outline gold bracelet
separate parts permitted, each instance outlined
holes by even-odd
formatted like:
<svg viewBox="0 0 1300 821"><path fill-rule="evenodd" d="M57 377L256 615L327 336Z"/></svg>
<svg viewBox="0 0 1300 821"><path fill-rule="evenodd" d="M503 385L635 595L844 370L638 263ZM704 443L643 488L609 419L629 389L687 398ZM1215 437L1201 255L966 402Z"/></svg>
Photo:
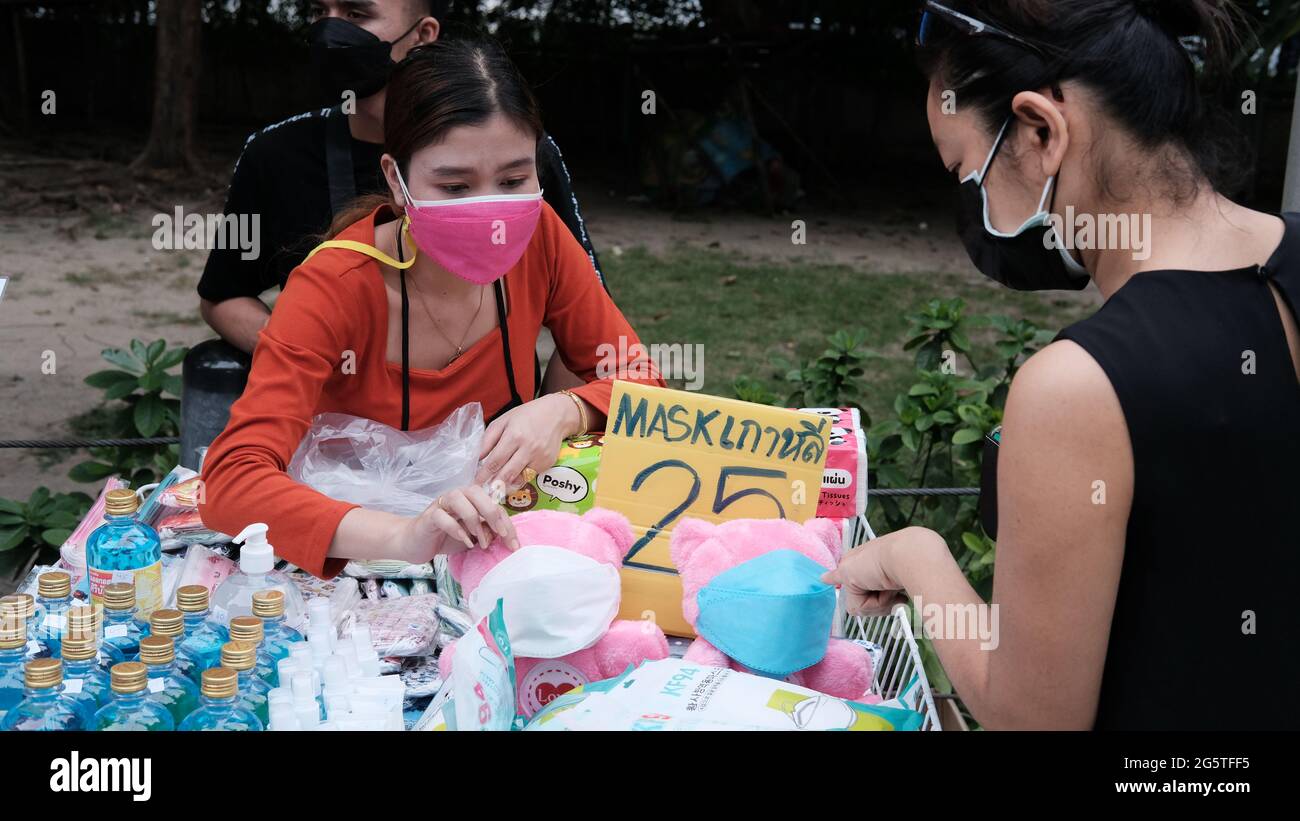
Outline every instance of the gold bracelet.
<svg viewBox="0 0 1300 821"><path fill-rule="evenodd" d="M580 422L581 428L578 435L589 433L588 417L583 400L575 394L568 390L564 390L559 392L569 397L575 403L580 415Z"/></svg>

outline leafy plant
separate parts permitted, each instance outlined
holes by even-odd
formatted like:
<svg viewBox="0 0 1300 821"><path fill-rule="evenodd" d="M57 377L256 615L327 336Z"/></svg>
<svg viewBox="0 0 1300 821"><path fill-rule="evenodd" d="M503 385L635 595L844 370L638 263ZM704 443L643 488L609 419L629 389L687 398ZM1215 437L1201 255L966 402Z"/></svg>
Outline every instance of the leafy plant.
<svg viewBox="0 0 1300 821"><path fill-rule="evenodd" d="M81 492L52 494L47 487L41 486L34 491L25 503L0 497L0 552L15 550L24 544L33 549L45 546L58 548L66 541L94 501L89 496Z"/></svg>
<svg viewBox="0 0 1300 821"><path fill-rule="evenodd" d="M761 383L747 376L740 376L733 383L733 393L739 400L764 405L774 405L778 403L779 397L768 389Z"/></svg>
<svg viewBox="0 0 1300 821"><path fill-rule="evenodd" d="M827 349L818 357L797 368L778 358L777 362L787 369L786 378L793 386L785 404L794 407L858 407L858 398L865 390L860 380L865 373L864 364L870 355L862 349L866 339L865 334L840 330L829 337Z"/></svg>
<svg viewBox="0 0 1300 821"><path fill-rule="evenodd" d="M162 339L147 343L133 339L128 349L106 349L101 356L115 367L90 374L85 380L88 385L103 390L105 405L74 421L74 425L81 434L106 438L168 437L179 435L180 403L178 398L181 392L181 377L168 371L182 362L188 351L185 347L169 348ZM92 448L92 459L73 466L68 476L79 482L96 482L114 474L120 474L136 486L151 482L175 465L179 454L177 446L152 445L144 446Z"/></svg>

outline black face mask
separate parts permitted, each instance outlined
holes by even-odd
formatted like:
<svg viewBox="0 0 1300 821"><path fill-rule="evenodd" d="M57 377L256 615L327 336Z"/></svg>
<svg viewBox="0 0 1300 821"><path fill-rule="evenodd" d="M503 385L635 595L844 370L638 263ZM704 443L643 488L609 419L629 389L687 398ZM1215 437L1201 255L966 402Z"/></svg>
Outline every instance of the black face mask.
<svg viewBox="0 0 1300 821"><path fill-rule="evenodd" d="M957 229L970 258L983 274L1012 289L1023 291L1064 290L1082 290L1090 283L1087 270L1075 260L1058 235L1050 220L1057 186L1057 176L1048 180L1036 213L1015 232L1007 234L996 231L988 221L987 194L984 183L1011 123L1009 119L998 136L983 169L963 179L958 195Z"/></svg>
<svg viewBox="0 0 1300 821"><path fill-rule="evenodd" d="M336 17L327 17L317 21L309 27L308 34L313 64L324 90L336 101L347 91L354 92L358 99L366 98L383 89L395 64L391 58L391 49L394 43L406 37L418 25L418 21L400 37L391 43L380 40L377 36L354 24Z"/></svg>

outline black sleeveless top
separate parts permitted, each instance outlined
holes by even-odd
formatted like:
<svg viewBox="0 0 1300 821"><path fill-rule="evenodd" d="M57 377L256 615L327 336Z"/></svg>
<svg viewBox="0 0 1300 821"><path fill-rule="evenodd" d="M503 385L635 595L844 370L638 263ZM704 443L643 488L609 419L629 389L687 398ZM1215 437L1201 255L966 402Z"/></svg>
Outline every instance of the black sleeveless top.
<svg viewBox="0 0 1300 821"><path fill-rule="evenodd" d="M1128 427L1134 457L1135 488L1095 727L1099 729L1199 729L1298 728L1300 716L1291 700L1300 688L1300 387L1269 280L1277 286L1294 317L1300 304L1300 214L1287 214L1283 243L1265 266L1226 272L1162 271L1137 274L1095 314L1059 335L1082 346L1103 368L1118 395Z"/></svg>

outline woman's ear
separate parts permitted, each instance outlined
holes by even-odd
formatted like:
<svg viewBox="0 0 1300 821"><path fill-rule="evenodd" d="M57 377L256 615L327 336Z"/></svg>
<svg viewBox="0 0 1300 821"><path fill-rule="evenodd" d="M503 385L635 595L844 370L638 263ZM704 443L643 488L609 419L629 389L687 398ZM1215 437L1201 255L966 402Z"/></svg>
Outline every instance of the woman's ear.
<svg viewBox="0 0 1300 821"><path fill-rule="evenodd" d="M1058 175L1070 140L1068 125L1064 112L1067 103L1059 89L1048 89L1043 92L1021 92L1013 98L1012 109L1017 120L1032 129L1034 140L1018 152L1037 158L1045 178Z"/></svg>
<svg viewBox="0 0 1300 821"><path fill-rule="evenodd" d="M389 154L385 153L381 158L381 168L393 199L400 209L404 209L406 200L403 194L399 180L396 160Z"/></svg>

